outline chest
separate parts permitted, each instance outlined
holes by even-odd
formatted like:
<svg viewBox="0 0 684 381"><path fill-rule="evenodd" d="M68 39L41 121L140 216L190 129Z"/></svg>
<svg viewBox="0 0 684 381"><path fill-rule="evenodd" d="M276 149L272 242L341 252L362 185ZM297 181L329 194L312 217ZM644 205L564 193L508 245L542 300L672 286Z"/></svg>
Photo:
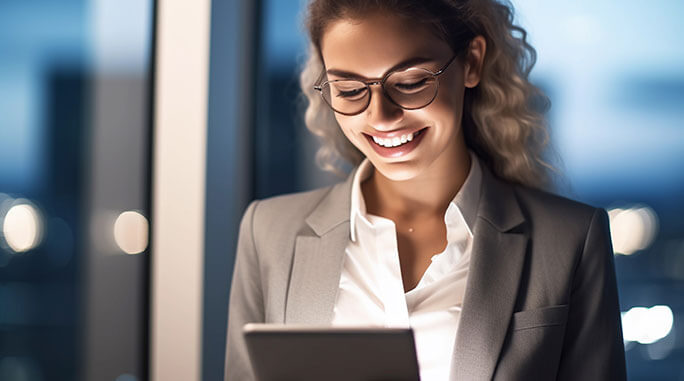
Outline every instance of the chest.
<svg viewBox="0 0 684 381"><path fill-rule="evenodd" d="M434 262L431 257L446 250L456 250L451 245L447 249L446 228L443 220L432 223L414 224L410 230L400 223L391 224L371 217L378 230L367 229L363 225L359 231L358 240L348 245L334 310L333 325L349 325L366 324L390 327L413 327L417 353L421 371L421 379L448 380L452 354L465 290L466 272L458 271L443 260L456 252L447 251Z"/></svg>
<svg viewBox="0 0 684 381"><path fill-rule="evenodd" d="M397 222L397 227L396 240L404 290L406 292L416 287L425 272L430 265L433 256L444 251L447 245L446 232L446 228L443 220L439 219L428 220L419 223L403 222Z"/></svg>

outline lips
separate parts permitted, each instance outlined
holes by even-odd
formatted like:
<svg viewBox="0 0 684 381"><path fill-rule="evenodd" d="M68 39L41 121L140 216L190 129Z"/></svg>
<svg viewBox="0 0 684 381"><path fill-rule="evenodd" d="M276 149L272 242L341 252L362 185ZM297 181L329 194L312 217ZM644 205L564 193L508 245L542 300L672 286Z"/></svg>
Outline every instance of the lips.
<svg viewBox="0 0 684 381"><path fill-rule="evenodd" d="M420 143L427 130L427 126L415 132L401 135L396 135L390 138L383 138L364 134L375 152L384 157L391 158L399 157L407 154L413 150Z"/></svg>
<svg viewBox="0 0 684 381"><path fill-rule="evenodd" d="M378 145L390 148L399 146L408 142L412 141L413 137L414 137L414 133L410 133L408 134L404 134L399 137L389 138L383 138L372 136L373 141Z"/></svg>

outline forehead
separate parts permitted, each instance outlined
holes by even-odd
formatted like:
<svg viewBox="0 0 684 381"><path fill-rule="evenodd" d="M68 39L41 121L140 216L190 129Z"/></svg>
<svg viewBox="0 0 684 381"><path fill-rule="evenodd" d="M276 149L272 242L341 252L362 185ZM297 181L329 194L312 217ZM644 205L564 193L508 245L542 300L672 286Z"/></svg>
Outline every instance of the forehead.
<svg viewBox="0 0 684 381"><path fill-rule="evenodd" d="M434 59L435 61L448 59L451 53L449 46L446 42L436 36L427 26L416 23L411 25L409 20L393 15L372 14L361 19L344 19L331 23L326 29L321 39L321 51L326 68L352 72L369 78L382 76L388 68L412 58L421 57Z"/></svg>

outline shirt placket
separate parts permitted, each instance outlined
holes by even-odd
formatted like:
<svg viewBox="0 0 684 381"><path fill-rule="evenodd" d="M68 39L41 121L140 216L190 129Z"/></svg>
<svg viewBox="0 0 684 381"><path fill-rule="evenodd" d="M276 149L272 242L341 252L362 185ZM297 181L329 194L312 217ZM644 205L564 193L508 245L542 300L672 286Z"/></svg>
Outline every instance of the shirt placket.
<svg viewBox="0 0 684 381"><path fill-rule="evenodd" d="M377 217L373 220L376 231L376 253L378 253L378 269L380 269L380 285L383 295L385 314L385 327L409 327L410 323L409 316L402 279L398 251L396 235L396 230L393 222L387 219Z"/></svg>

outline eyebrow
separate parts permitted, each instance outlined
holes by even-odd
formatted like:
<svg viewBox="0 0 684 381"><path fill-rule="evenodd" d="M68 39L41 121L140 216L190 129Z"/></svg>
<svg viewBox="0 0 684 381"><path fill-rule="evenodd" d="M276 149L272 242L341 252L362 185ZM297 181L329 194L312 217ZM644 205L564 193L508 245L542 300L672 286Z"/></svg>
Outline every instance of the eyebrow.
<svg viewBox="0 0 684 381"><path fill-rule="evenodd" d="M387 75L388 73L404 69L420 64L428 62L432 62L437 61L433 58L419 57L414 57L403 61L395 65L389 69L383 74L381 78ZM329 69L325 73L341 77L357 78L370 79L358 74L347 71L335 69Z"/></svg>

